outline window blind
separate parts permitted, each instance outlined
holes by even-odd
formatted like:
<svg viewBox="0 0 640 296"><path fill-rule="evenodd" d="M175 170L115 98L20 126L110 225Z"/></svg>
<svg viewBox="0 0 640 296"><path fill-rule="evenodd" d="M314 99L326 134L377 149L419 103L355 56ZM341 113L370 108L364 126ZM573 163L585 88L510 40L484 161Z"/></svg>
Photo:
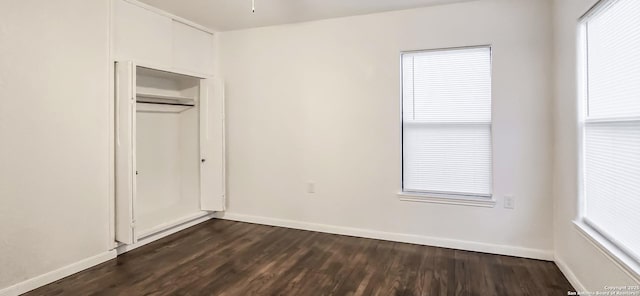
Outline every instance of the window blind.
<svg viewBox="0 0 640 296"><path fill-rule="evenodd" d="M586 91L583 154L584 192L584 220L640 263L640 57L640 0L618 0L613 1L588 18L584 25L586 29Z"/></svg>
<svg viewBox="0 0 640 296"><path fill-rule="evenodd" d="M490 196L492 189L491 108L491 52L489 47L480 47L407 53L402 55L403 83L403 191L408 192L425 192L461 195Z"/></svg>
<svg viewBox="0 0 640 296"><path fill-rule="evenodd" d="M588 118L603 118L640 116L640 1L634 0L618 0L600 13L595 15L586 23L587 33L588 77Z"/></svg>

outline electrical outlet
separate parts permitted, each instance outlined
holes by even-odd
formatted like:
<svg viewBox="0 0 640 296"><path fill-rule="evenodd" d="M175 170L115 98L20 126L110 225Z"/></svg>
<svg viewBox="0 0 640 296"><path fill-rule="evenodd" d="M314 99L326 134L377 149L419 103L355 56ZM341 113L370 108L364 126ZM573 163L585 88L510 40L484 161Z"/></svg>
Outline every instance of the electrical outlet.
<svg viewBox="0 0 640 296"><path fill-rule="evenodd" d="M504 208L509 209L514 209L515 207L515 197L513 196L505 196L504 199Z"/></svg>
<svg viewBox="0 0 640 296"><path fill-rule="evenodd" d="M316 193L315 192L315 182L307 182L307 193L312 194Z"/></svg>

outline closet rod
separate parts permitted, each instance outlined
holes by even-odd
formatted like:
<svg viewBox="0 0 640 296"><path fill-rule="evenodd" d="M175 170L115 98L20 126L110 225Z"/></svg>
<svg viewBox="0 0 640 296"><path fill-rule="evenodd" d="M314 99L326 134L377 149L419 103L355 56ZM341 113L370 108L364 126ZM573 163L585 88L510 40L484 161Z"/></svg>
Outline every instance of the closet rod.
<svg viewBox="0 0 640 296"><path fill-rule="evenodd" d="M196 105L194 104L190 104L176 103L158 102L153 102L141 100L137 100L137 103L151 104L164 105L182 106L186 106L193 107Z"/></svg>

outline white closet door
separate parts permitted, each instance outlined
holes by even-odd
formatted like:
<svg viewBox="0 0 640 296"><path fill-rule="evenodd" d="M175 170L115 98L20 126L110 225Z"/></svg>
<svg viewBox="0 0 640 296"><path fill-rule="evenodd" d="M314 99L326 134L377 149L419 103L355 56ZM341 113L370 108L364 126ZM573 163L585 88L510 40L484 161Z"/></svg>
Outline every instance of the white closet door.
<svg viewBox="0 0 640 296"><path fill-rule="evenodd" d="M132 244L137 241L137 237L135 233L135 220L134 209L136 193L135 170L135 149L136 101L135 103L136 68L135 64L131 62L116 62L116 98L115 102L116 118L116 159L115 168L116 176L115 219L116 229L116 240L123 243Z"/></svg>
<svg viewBox="0 0 640 296"><path fill-rule="evenodd" d="M200 86L200 115L201 179L201 209L207 211L225 211L225 188L224 171L225 167L224 154L224 87L223 82L215 79L202 79Z"/></svg>

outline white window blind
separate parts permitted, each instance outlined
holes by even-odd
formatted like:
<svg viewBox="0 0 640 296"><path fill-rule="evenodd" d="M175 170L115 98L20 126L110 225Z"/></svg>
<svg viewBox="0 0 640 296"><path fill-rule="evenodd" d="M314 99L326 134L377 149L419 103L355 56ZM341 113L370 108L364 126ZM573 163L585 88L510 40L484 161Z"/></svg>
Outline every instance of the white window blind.
<svg viewBox="0 0 640 296"><path fill-rule="evenodd" d="M478 47L406 53L402 55L403 95L403 192L434 193L490 197L492 190L491 105L491 49L487 47Z"/></svg>
<svg viewBox="0 0 640 296"><path fill-rule="evenodd" d="M595 229L636 260L640 262L640 0L617 0L608 2L584 21L586 36L585 42L586 96L584 115L583 170L584 176L584 220Z"/></svg>

